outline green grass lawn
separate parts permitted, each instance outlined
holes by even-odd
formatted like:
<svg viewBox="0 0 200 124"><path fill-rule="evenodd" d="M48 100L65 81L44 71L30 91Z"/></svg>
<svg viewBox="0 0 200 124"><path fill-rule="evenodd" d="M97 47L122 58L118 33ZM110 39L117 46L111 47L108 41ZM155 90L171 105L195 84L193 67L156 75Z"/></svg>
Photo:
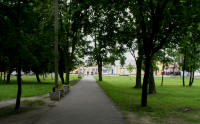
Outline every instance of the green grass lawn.
<svg viewBox="0 0 200 124"><path fill-rule="evenodd" d="M116 77L108 76L104 76L103 78L103 82L98 82L99 84L104 90L107 94L116 104L122 110L130 112L134 112L138 114L138 116L150 116L156 119L153 120L156 121L161 121L162 119L166 119L170 117L183 118L185 121L200 122L200 79L195 79L192 87L183 87L181 78L169 77L164 78L164 86L162 87L160 86L161 80L161 78L157 77L155 78L157 93L158 94L148 95L148 107L142 108L140 107L141 97L141 89L136 89L132 87L135 85L135 77L130 77L132 78L125 76L114 76ZM182 112L183 108L185 108L186 107L190 107L193 109L190 111L186 112ZM187 77L186 81L188 85L188 83L189 79Z"/></svg>
<svg viewBox="0 0 200 124"><path fill-rule="evenodd" d="M39 95L46 94L51 91L54 85L54 79L53 81L50 75L47 78L43 79L40 75L41 83L37 83L36 78L33 74L32 76L22 76L22 97L29 97ZM0 101L6 99L16 98L17 90L17 85L16 76L11 76L11 82L8 84L6 84L2 81L0 81ZM71 81L78 78L78 75L70 75L70 86L74 85L76 84ZM59 79L59 84L61 84L61 82Z"/></svg>

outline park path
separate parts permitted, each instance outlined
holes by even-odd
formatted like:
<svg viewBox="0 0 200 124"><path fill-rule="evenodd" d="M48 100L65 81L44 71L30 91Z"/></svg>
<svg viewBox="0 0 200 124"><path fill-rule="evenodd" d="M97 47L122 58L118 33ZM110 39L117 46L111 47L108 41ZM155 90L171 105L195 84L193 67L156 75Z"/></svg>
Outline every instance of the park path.
<svg viewBox="0 0 200 124"><path fill-rule="evenodd" d="M88 77L84 77L77 85L71 88L69 94L63 98L60 102L56 103L56 106L49 110L45 115L41 116L35 124L125 124L125 122L123 122L123 118L121 114L116 108L112 101L107 97L103 91L98 85L93 77L89 76Z"/></svg>

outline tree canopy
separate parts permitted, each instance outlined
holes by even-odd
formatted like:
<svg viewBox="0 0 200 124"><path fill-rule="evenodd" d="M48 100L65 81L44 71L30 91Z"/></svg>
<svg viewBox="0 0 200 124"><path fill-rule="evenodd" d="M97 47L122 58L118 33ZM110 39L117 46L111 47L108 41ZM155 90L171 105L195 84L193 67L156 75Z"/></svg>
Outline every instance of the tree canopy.
<svg viewBox="0 0 200 124"><path fill-rule="evenodd" d="M84 1L78 0L58 0L54 1L48 0L0 0L0 72L7 73L7 82L9 83L11 73L16 70L18 79L18 95L16 108L18 109L20 104L21 84L21 72L34 72L39 83L40 81L40 74L55 72L58 72L63 84L69 84L69 75L72 70L79 67L79 65L83 65L84 57L87 56L92 63L98 65L99 80L102 81L102 69L103 65L110 64L114 65L116 60L120 60L122 66L125 61L125 52L129 51L135 57L137 71L136 80L136 88L142 88L141 106L147 106L147 100L148 88L150 93L155 91L154 75L155 65L158 60L163 64L163 69L169 63L178 63L182 69L183 73L183 86L185 86L184 77L184 71L190 72L190 79L189 86L192 86L195 71L199 69L200 63L200 16L199 12L200 4L199 0L134 0L130 1L126 0L101 0L97 1L93 0ZM141 75L142 67L144 67L144 72L143 85ZM133 69L129 64L129 70ZM64 73L67 74L64 80ZM55 52L53 49L55 46Z"/></svg>

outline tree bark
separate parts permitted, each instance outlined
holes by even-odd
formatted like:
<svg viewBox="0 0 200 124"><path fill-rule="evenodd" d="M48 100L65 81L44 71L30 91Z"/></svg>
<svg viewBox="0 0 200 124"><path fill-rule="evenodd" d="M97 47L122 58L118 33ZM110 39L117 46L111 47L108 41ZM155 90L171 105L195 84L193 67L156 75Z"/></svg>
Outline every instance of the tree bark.
<svg viewBox="0 0 200 124"><path fill-rule="evenodd" d="M98 61L98 69L99 77L99 81L102 81L102 60L100 58Z"/></svg>
<svg viewBox="0 0 200 124"><path fill-rule="evenodd" d="M192 79L192 72L190 72L190 77L189 82L189 86L192 86L192 81L191 83Z"/></svg>
<svg viewBox="0 0 200 124"><path fill-rule="evenodd" d="M20 59L18 64L17 71L17 80L18 88L16 102L15 110L17 110L18 111L20 107L20 102L22 89L21 82L21 61Z"/></svg>
<svg viewBox="0 0 200 124"><path fill-rule="evenodd" d="M151 64L150 68L150 72L149 83L149 94L155 94L156 92L156 90L154 77L153 71L154 73L153 69L153 65Z"/></svg>
<svg viewBox="0 0 200 124"><path fill-rule="evenodd" d="M64 79L63 72L61 71L59 71L59 74L62 84L64 84Z"/></svg>
<svg viewBox="0 0 200 124"><path fill-rule="evenodd" d="M66 81L65 84L68 85L69 85L70 71L70 65L71 65L70 61L69 48L69 42L67 39L67 52L65 56L65 63L66 67L65 65L66 77L65 76Z"/></svg>
<svg viewBox="0 0 200 124"><path fill-rule="evenodd" d="M45 78L48 78L48 74L47 73L43 73L45 74Z"/></svg>
<svg viewBox="0 0 200 124"><path fill-rule="evenodd" d="M2 75L3 75L1 71L1 81L2 79Z"/></svg>
<svg viewBox="0 0 200 124"><path fill-rule="evenodd" d="M39 74L38 72L34 73L36 74L36 78L38 83L40 83L40 79Z"/></svg>
<svg viewBox="0 0 200 124"><path fill-rule="evenodd" d="M162 75L161 86L163 86L164 76L164 69L165 67L163 62L162 71Z"/></svg>
<svg viewBox="0 0 200 124"><path fill-rule="evenodd" d="M54 64L55 68L54 66L55 70L55 88L58 88L58 0L54 0L54 21L55 21L54 25L54 29L55 37L54 35L55 40L55 44L54 48L55 46L54 51L55 57L54 62L55 66Z"/></svg>
<svg viewBox="0 0 200 124"><path fill-rule="evenodd" d="M192 84L194 81L194 79L195 71L193 71Z"/></svg>
<svg viewBox="0 0 200 124"><path fill-rule="evenodd" d="M51 71L51 78L53 81L53 75Z"/></svg>
<svg viewBox="0 0 200 124"><path fill-rule="evenodd" d="M139 13L139 19L136 19L136 21L139 21L143 43L143 45L145 56L145 73L143 81L142 92L142 97L141 106L143 107L147 106L147 88L149 81L151 65L152 61L151 60L154 54L160 50L168 41L168 38L172 31L172 24L170 24L165 36L166 37L159 38L160 43L159 44L155 46L155 41L158 40L158 36L157 36L161 30L162 25L161 23L163 20L163 18L162 18L164 14L163 13L166 6L169 1L167 0L166 0L160 4L161 3L157 4L157 6L155 12L154 11L153 7L150 7L153 9L151 9L153 14L150 16L152 16L152 20L151 21L152 27L149 28L149 27L144 17L145 13L144 12L144 6L145 4L143 0L136 0L138 1ZM152 2L151 0L150 2Z"/></svg>
<svg viewBox="0 0 200 124"><path fill-rule="evenodd" d="M22 81L21 78L21 67L22 69L21 64L21 59L20 54L19 56L17 66L17 80L18 88L16 101L15 110L18 111L19 111L20 106L20 102L21 98L22 87L21 84L22 86L21 81ZM17 37L18 37L17 40L19 41L21 40L20 31L20 17L21 13L20 12L21 7L20 3L21 5L21 0L18 0L18 1L17 5L18 3L17 14L17 22L16 20L17 34L18 34ZM19 54L21 53L17 53Z"/></svg>
<svg viewBox="0 0 200 124"><path fill-rule="evenodd" d="M149 80L150 75L151 57L146 57L145 62L145 72L143 81L142 90L142 94L141 105L142 107L146 107L147 105L147 92Z"/></svg>
<svg viewBox="0 0 200 124"><path fill-rule="evenodd" d="M186 49L185 47L184 55L184 59L182 71L183 71L183 75L182 80L183 86L185 86L185 79L184 81L185 77L185 70L186 58Z"/></svg>
<svg viewBox="0 0 200 124"><path fill-rule="evenodd" d="M4 81L6 81L6 71L4 71Z"/></svg>
<svg viewBox="0 0 200 124"><path fill-rule="evenodd" d="M193 85L194 77L194 71L190 72L190 77L189 86L192 86Z"/></svg>
<svg viewBox="0 0 200 124"><path fill-rule="evenodd" d="M69 68L70 67L66 66L66 84L69 85L70 73Z"/></svg>
<svg viewBox="0 0 200 124"><path fill-rule="evenodd" d="M42 74L43 80L45 80L45 74L44 73Z"/></svg>
<svg viewBox="0 0 200 124"><path fill-rule="evenodd" d="M13 70L9 69L7 75L7 83L10 83L10 78L12 71Z"/></svg>
<svg viewBox="0 0 200 124"><path fill-rule="evenodd" d="M64 75L63 77L64 73L64 69L65 63L64 65L65 61L64 63L64 57L62 56L64 56L62 52L62 49L61 51L60 49L59 54L60 52L59 61L58 71L62 84L66 83L64 81Z"/></svg>
<svg viewBox="0 0 200 124"><path fill-rule="evenodd" d="M63 52L60 47L59 54L59 64L58 71L62 84L64 84L64 75L63 77L64 72L64 68L65 64L64 65L65 61L64 57Z"/></svg>
<svg viewBox="0 0 200 124"><path fill-rule="evenodd" d="M135 84L134 88L141 88L141 78L142 64L142 60L143 56L142 58L143 55L139 55L139 56L136 62L137 69L136 72L137 70L136 75L136 86Z"/></svg>

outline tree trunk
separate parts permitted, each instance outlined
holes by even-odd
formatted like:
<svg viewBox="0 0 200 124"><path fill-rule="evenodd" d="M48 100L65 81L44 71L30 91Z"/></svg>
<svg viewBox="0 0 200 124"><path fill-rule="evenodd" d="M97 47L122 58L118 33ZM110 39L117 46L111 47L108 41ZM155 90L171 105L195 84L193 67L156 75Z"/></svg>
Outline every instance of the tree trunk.
<svg viewBox="0 0 200 124"><path fill-rule="evenodd" d="M18 111L20 107L20 102L22 89L21 82L21 61L20 59L18 64L17 71L17 80L18 88L16 102L15 110L17 110Z"/></svg>
<svg viewBox="0 0 200 124"><path fill-rule="evenodd" d="M98 65L98 69L99 77L99 81L102 81L102 60L99 60Z"/></svg>
<svg viewBox="0 0 200 124"><path fill-rule="evenodd" d="M195 71L193 71L192 84L194 81L194 79Z"/></svg>
<svg viewBox="0 0 200 124"><path fill-rule="evenodd" d="M54 62L55 66L54 64L55 68L54 66L55 70L55 89L59 88L58 87L58 0L54 0L54 20L55 18L54 22L55 20L54 27L54 32L55 34L54 39L55 37L54 55L55 55Z"/></svg>
<svg viewBox="0 0 200 124"><path fill-rule="evenodd" d="M165 67L163 62L162 71L162 77L161 86L163 86L164 76L164 69Z"/></svg>
<svg viewBox="0 0 200 124"><path fill-rule="evenodd" d="M141 88L141 78L142 64L142 58L143 58L140 54L136 62L137 69L136 72L137 70L136 75L136 86L135 84L134 88Z"/></svg>
<svg viewBox="0 0 200 124"><path fill-rule="evenodd" d="M64 84L64 79L63 72L59 71L59 74L62 84Z"/></svg>
<svg viewBox="0 0 200 124"><path fill-rule="evenodd" d="M39 74L38 72L34 73L36 74L36 78L38 83L40 83L40 79Z"/></svg>
<svg viewBox="0 0 200 124"><path fill-rule="evenodd" d="M4 71L4 81L6 81L6 71Z"/></svg>
<svg viewBox="0 0 200 124"><path fill-rule="evenodd" d="M45 74L45 78L48 78L48 74L46 72Z"/></svg>
<svg viewBox="0 0 200 124"><path fill-rule="evenodd" d="M51 71L51 78L53 81L53 75Z"/></svg>
<svg viewBox="0 0 200 124"><path fill-rule="evenodd" d="M190 77L189 86L192 86L194 79L194 71L193 71L191 72L190 73Z"/></svg>
<svg viewBox="0 0 200 124"><path fill-rule="evenodd" d="M64 62L63 56L64 55L60 54L59 67L58 71L62 84L64 84L64 78L63 73L64 75L64 69L63 71L64 66L63 62Z"/></svg>
<svg viewBox="0 0 200 124"><path fill-rule="evenodd" d="M45 80L45 74L44 73L42 74L43 80Z"/></svg>
<svg viewBox="0 0 200 124"><path fill-rule="evenodd" d="M2 75L3 75L1 71L1 81L2 79Z"/></svg>
<svg viewBox="0 0 200 124"><path fill-rule="evenodd" d="M66 84L69 85L70 73L69 68L70 67L66 66Z"/></svg>
<svg viewBox="0 0 200 124"><path fill-rule="evenodd" d="M156 93L156 89L155 85L154 76L153 71L154 73L153 69L153 65L151 65L150 70L149 84L149 94L155 94Z"/></svg>
<svg viewBox="0 0 200 124"><path fill-rule="evenodd" d="M183 71L183 75L182 79L183 83L183 86L185 86L185 79L184 81L185 77L185 70L186 58L186 49L185 47L184 55L184 59L182 71Z"/></svg>
<svg viewBox="0 0 200 124"><path fill-rule="evenodd" d="M176 65L174 61L173 73L174 76L175 74L175 69Z"/></svg>
<svg viewBox="0 0 200 124"><path fill-rule="evenodd" d="M62 49L60 47L59 54L59 64L58 71L62 84L64 84L64 78L63 73L64 75L64 71L65 63L64 65L65 61L64 56Z"/></svg>
<svg viewBox="0 0 200 124"><path fill-rule="evenodd" d="M20 54L19 56L17 66L17 80L18 88L16 101L15 110L18 111L19 111L20 106L20 102L21 98L22 87L21 84L22 86L21 81L22 83L21 74L21 67L22 69L21 64L21 59ZM18 3L17 18L18 16L16 24L18 36L17 34L18 38L16 39L20 41L21 39L21 37L19 31L20 33L20 10L21 6L20 3L21 5L21 0L18 0L18 1L17 5ZM19 54L21 53L17 53Z"/></svg>
<svg viewBox="0 0 200 124"><path fill-rule="evenodd" d="M145 62L145 72L143 81L142 90L142 91L141 106L144 107L148 106L147 105L147 92L149 80L151 64L151 57L146 57Z"/></svg>
<svg viewBox="0 0 200 124"><path fill-rule="evenodd" d="M7 83L11 82L10 81L10 78L12 71L13 70L9 69L7 75Z"/></svg>

